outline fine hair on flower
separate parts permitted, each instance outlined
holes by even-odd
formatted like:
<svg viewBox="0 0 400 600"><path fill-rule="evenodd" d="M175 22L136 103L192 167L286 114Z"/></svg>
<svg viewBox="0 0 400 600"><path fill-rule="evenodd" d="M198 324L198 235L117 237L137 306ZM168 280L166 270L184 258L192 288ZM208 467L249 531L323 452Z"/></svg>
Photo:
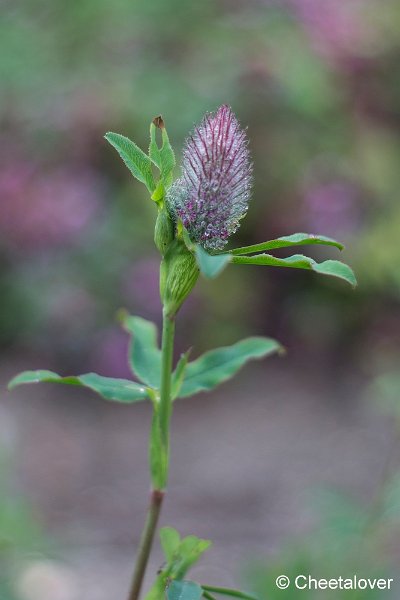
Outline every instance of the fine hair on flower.
<svg viewBox="0 0 400 600"><path fill-rule="evenodd" d="M169 190L167 196L167 206L174 221L180 219L187 230L192 241L201 244L205 249L220 250L226 245L229 236L236 231L241 220L246 214L251 193L252 177L252 167L246 133L240 126L236 117L229 106L223 105L216 112L206 114L200 124L196 126L187 140L183 150L182 173Z"/></svg>

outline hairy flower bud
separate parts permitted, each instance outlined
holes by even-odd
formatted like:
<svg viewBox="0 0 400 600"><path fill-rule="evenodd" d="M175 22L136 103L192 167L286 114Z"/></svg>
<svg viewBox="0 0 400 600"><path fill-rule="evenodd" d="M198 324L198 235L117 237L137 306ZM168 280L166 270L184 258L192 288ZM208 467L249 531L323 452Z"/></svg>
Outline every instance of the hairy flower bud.
<svg viewBox="0 0 400 600"><path fill-rule="evenodd" d="M205 115L201 124L197 127L187 141L183 152L182 175L171 187L167 195L167 205L171 215L176 222L179 218L194 242L199 243L206 249L222 249L226 243L229 236L236 231L241 220L246 214L251 190L252 172L247 139L230 107L223 105L214 113Z"/></svg>
<svg viewBox="0 0 400 600"><path fill-rule="evenodd" d="M155 226L154 237L155 244L159 251L164 256L167 250L169 245L174 238L173 224L169 215L167 211L164 208L159 211L156 222Z"/></svg>
<svg viewBox="0 0 400 600"><path fill-rule="evenodd" d="M170 316L174 316L182 304L193 288L198 278L199 271L194 254L188 250L183 241L175 239L170 245L167 252L161 264L160 277L160 292L162 301L167 314Z"/></svg>

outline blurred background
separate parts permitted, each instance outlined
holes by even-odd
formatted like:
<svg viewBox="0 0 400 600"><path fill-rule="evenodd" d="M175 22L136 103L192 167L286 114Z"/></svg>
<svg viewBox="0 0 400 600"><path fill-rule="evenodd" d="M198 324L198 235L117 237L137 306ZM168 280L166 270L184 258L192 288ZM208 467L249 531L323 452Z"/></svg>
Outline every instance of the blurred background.
<svg viewBox="0 0 400 600"><path fill-rule="evenodd" d="M201 281L179 315L177 353L193 345L195 354L253 333L274 336L286 346L288 355L247 367L237 379L213 393L177 404L174 417L171 486L162 520L184 533L213 538L214 545L192 575L203 583L246 586L264 598L326 598L330 592L276 591L275 575L307 573L321 576L395 574L399 564L400 452L400 386L394 380L400 354L400 167L400 14L397 0L205 0L196 3L179 0L83 0L79 1L3 0L0 24L0 341L2 386L0 412L0 600L103 600L125 596L147 500L147 436L150 408L110 406L86 392L54 386L28 386L8 395L5 382L21 369L45 367L64 374L91 372L128 378L126 335L119 328L115 314L120 307L159 323L158 256L152 242L155 206L102 137L107 130L123 133L146 149L150 119L162 113L178 157L185 137L204 113L228 102L248 129L255 170L254 196L247 216L233 242L242 245L300 231L333 236L346 244L343 259L355 269L360 283L357 292L308 272L233 266L214 282ZM343 592L343 598L399 598L398 592ZM337 258L335 249L311 249L314 258ZM157 549L149 570L149 583L163 560Z"/></svg>

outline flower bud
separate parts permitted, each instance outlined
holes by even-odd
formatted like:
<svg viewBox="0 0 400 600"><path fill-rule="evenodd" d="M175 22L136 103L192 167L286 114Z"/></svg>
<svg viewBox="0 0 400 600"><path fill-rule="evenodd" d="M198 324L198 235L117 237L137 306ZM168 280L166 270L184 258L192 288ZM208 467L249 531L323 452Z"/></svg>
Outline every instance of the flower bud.
<svg viewBox="0 0 400 600"><path fill-rule="evenodd" d="M170 217L166 210L163 207L158 213L158 214L155 226L154 237L155 244L160 253L164 256L167 250L169 245L174 238L174 227Z"/></svg>
<svg viewBox="0 0 400 600"><path fill-rule="evenodd" d="M199 271L194 254L188 250L183 241L175 239L170 245L161 265L160 280L160 291L166 314L173 317L193 288L199 275Z"/></svg>

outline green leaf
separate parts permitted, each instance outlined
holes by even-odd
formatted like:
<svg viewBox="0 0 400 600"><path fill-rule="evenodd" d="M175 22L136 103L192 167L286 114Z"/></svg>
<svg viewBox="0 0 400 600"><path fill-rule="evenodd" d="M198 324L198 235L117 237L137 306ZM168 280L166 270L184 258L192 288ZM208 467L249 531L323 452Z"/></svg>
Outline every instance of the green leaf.
<svg viewBox="0 0 400 600"><path fill-rule="evenodd" d="M199 584L192 581L172 581L168 587L166 593L167 600L201 600L203 593L203 591Z"/></svg>
<svg viewBox="0 0 400 600"><path fill-rule="evenodd" d="M195 246L195 254L198 266L200 270L204 277L209 278L214 278L221 273L224 268L231 262L232 258L231 254L223 254L211 255L201 246L197 244Z"/></svg>
<svg viewBox="0 0 400 600"><path fill-rule="evenodd" d="M153 388L159 389L161 376L161 351L158 346L157 340L158 332L155 324L140 317L132 316L126 316L123 320L123 326L132 336L129 352L129 358L132 371L138 378L141 381Z"/></svg>
<svg viewBox="0 0 400 600"><path fill-rule="evenodd" d="M184 381L179 396L184 397L190 396L198 392L210 390L230 378L247 362L252 359L259 359L276 352L282 352L283 348L278 342L270 338L258 337L251 337L238 342L231 346L224 347L210 351L187 365Z"/></svg>
<svg viewBox="0 0 400 600"><path fill-rule="evenodd" d="M171 394L173 400L175 400L179 395L184 379L186 368L191 351L191 347L186 353L182 354L179 360L175 370L172 375Z"/></svg>
<svg viewBox="0 0 400 600"><path fill-rule="evenodd" d="M234 255L251 254L268 250L303 245L325 245L337 247L339 250L343 250L344 246L335 240L326 236L302 233L296 233L291 235L280 237L276 239L249 246L229 250L230 254Z"/></svg>
<svg viewBox="0 0 400 600"><path fill-rule="evenodd" d="M238 598L244 600L260 600L253 595L237 590L228 588L202 585L202 589L207 592L211 592L222 595L228 596L232 598Z"/></svg>
<svg viewBox="0 0 400 600"><path fill-rule="evenodd" d="M160 531L160 536L161 544L167 563L173 560L179 548L181 541L180 535L174 528L170 527L163 527Z"/></svg>
<svg viewBox="0 0 400 600"><path fill-rule="evenodd" d="M157 126L160 128L162 137L162 143L161 148L159 148L156 140L156 126L154 122L150 124L150 139L149 154L150 158L160 171L160 178L165 189L168 189L172 182L173 170L175 166L175 155L169 140L168 135L161 117L160 117L155 120L159 125Z"/></svg>
<svg viewBox="0 0 400 600"><path fill-rule="evenodd" d="M148 392L145 387L135 382L123 379L111 378L101 376L94 373L90 373L78 376L71 376L63 377L51 371L45 370L38 370L34 371L26 371L18 375L11 380L8 387L11 390L17 386L23 384L44 382L71 385L87 387L107 400L112 400L124 403L130 403L142 400L148 398Z"/></svg>
<svg viewBox="0 0 400 600"><path fill-rule="evenodd" d="M117 151L128 168L136 179L145 184L151 194L156 188L151 168L151 160L137 145L126 137L122 135L111 132L108 132L104 137Z"/></svg>
<svg viewBox="0 0 400 600"><path fill-rule="evenodd" d="M320 274L332 276L342 279L347 282L354 287L358 284L357 283L354 273L350 267L344 263L334 260L329 260L319 263L309 257L302 255L294 255L287 258L280 258L267 254L261 254L254 256L232 256L232 262L236 264L246 264L303 269L312 270Z"/></svg>
<svg viewBox="0 0 400 600"><path fill-rule="evenodd" d="M182 540L178 550L178 558L175 562L171 574L172 576L178 579L182 579L193 564L197 562L201 556L211 545L211 541L202 539L191 534Z"/></svg>
<svg viewBox="0 0 400 600"><path fill-rule="evenodd" d="M179 535L173 528L165 527L160 532L161 541L167 560L151 589L146 596L144 600L164 600L164 593L167 585L170 580L182 580L188 570L200 557L202 553L210 547L211 542L207 540L203 540L194 536L189 536L180 541Z"/></svg>

